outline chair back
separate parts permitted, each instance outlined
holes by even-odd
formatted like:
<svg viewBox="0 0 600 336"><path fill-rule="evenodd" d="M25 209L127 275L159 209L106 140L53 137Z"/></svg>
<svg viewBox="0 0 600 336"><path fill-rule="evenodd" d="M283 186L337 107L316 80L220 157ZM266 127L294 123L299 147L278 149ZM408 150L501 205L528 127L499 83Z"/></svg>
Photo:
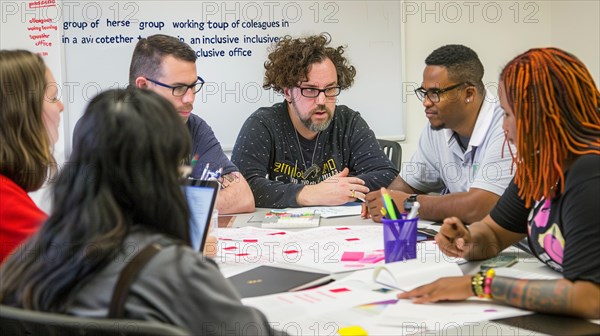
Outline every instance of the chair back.
<svg viewBox="0 0 600 336"><path fill-rule="evenodd" d="M149 336L168 335L172 336L189 335L190 333L178 327L171 325L153 321L149 321L122 319L102 319L86 318L60 314L27 310L1 305L0 306L0 335L45 335L76 336L87 335L110 336L122 335L133 336L140 336L145 335Z"/></svg>
<svg viewBox="0 0 600 336"><path fill-rule="evenodd" d="M377 139L382 149L398 170L402 169L401 168L402 158L402 150L401 146L398 142L389 140Z"/></svg>

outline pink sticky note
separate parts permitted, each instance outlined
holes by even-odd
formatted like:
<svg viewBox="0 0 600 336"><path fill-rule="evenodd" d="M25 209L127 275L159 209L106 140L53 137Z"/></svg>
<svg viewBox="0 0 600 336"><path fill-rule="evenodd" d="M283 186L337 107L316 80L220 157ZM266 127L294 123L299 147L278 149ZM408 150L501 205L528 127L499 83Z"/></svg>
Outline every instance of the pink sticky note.
<svg viewBox="0 0 600 336"><path fill-rule="evenodd" d="M360 260L359 261L359 262L367 264L373 264L385 259L386 258L382 255L378 255L374 256L369 256Z"/></svg>
<svg viewBox="0 0 600 336"><path fill-rule="evenodd" d="M330 289L330 291L334 293L348 292L351 291L347 288L342 288L344 287L340 288Z"/></svg>
<svg viewBox="0 0 600 336"><path fill-rule="evenodd" d="M344 252L341 258L341 261L357 261L363 258L364 256L364 252Z"/></svg>

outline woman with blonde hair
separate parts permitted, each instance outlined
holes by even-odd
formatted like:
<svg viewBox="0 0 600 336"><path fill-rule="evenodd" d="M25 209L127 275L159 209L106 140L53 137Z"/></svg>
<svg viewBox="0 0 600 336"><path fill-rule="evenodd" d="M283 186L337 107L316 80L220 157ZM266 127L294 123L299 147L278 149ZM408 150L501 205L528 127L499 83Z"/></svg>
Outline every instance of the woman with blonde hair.
<svg viewBox="0 0 600 336"><path fill-rule="evenodd" d="M501 104L505 112L504 127L508 140L516 144L517 152L514 161L517 168L515 177L491 213L481 221L470 225L468 230L456 217L446 218L436 239L440 248L445 254L473 260L490 258L527 236L532 251L543 263L562 274L563 278L556 280L529 280L495 276L494 270L458 277L440 279L432 283L398 295L399 298L412 298L419 303L447 300L462 300L475 295L537 312L576 316L600 319L600 219L598 215L600 182L600 92L585 65L573 55L556 48L530 49L509 62L501 73L499 93Z"/></svg>
<svg viewBox="0 0 600 336"><path fill-rule="evenodd" d="M0 263L21 243L32 234L36 232L47 216L35 204L27 193L37 190L42 186L55 166L52 149L58 138L58 129L60 121L60 115L64 107L58 96L59 90L51 71L46 67L41 57L26 50L0 50L0 144L0 211Z"/></svg>

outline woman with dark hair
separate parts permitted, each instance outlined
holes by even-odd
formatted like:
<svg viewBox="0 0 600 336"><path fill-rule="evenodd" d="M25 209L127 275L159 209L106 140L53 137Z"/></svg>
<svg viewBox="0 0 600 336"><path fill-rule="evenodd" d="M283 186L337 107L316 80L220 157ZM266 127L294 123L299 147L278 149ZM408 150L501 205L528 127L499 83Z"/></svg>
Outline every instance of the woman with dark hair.
<svg viewBox="0 0 600 336"><path fill-rule="evenodd" d="M150 91L132 89L107 91L94 98L79 122L70 163L62 170L54 188L54 209L43 228L3 265L0 276L0 302L21 308L91 317L106 317L119 274L138 252L157 241L169 242L146 265L130 288L124 307L124 318L160 321L185 328L195 334L221 334L234 330L250 334L273 334L261 312L242 305L237 294L220 272L215 262L192 250L188 229L189 212L180 184L180 163L190 151L191 140L172 105L165 99Z"/></svg>
<svg viewBox="0 0 600 336"><path fill-rule="evenodd" d="M556 48L530 49L506 64L500 78L499 98L505 112L504 127L508 140L516 144L517 152L514 161L517 168L515 177L491 213L481 221L470 225L468 230L456 217L446 218L436 239L440 248L445 254L473 260L490 258L527 236L532 252L549 267L563 274L563 278L558 280L527 280L495 276L494 270L453 278L444 278L406 293L399 294L398 298L412 298L419 303L447 300L462 300L475 295L538 312L569 315L600 319L600 219L598 215L600 182L600 92L584 64L573 55Z"/></svg>
<svg viewBox="0 0 600 336"><path fill-rule="evenodd" d="M40 56L25 50L0 50L0 215L0 263L13 252L15 248L31 235L37 231L40 225L46 218L46 214L38 208L27 193L40 189L48 176L54 174L55 161L52 154L53 147L57 140L60 115L64 107L58 96L59 90L51 71L47 68Z"/></svg>

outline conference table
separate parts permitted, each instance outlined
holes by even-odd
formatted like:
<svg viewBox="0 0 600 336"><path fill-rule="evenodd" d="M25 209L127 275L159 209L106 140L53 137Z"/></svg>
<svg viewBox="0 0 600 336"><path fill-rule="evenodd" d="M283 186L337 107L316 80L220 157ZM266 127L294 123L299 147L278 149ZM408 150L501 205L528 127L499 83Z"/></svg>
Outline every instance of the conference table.
<svg viewBox="0 0 600 336"><path fill-rule="evenodd" d="M475 323L466 323L460 326L456 325L433 331L420 331L413 334L417 335L435 335L439 334L448 335L596 335L600 334L600 320L589 321L582 319L542 314L527 315ZM540 262L536 257L514 247L510 247L500 254L516 256L518 262L512 266L513 271L540 274L541 278L548 277L555 277L559 275ZM254 213L219 216L219 228L216 232L218 236L223 227L235 228L254 227L260 227L261 220L270 209L257 208ZM320 227L355 227L380 225L369 219L364 219L357 215L331 218L321 218ZM227 277L251 268L257 265L237 265L231 262L219 262L222 271ZM482 261L463 262L459 265L463 274L473 274L479 271ZM423 227L433 229L439 228L439 223L419 221L419 228ZM350 273L344 273L338 276L341 279ZM301 231L306 229L289 229L289 231Z"/></svg>

